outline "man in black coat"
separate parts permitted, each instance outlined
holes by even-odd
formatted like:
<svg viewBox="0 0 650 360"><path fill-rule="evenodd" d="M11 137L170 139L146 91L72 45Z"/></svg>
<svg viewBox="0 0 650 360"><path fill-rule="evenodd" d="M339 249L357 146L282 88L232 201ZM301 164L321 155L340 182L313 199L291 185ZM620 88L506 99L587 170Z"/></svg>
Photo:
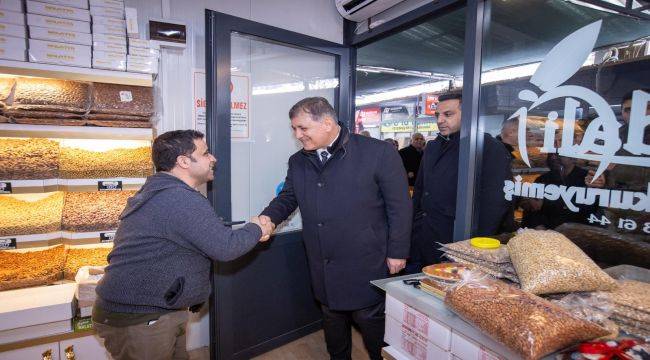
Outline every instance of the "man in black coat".
<svg viewBox="0 0 650 360"><path fill-rule="evenodd" d="M289 113L294 134L304 148L290 157L284 187L280 193L261 214L260 220L279 224L299 207L303 221L303 236L310 269L313 291L323 310L323 324L328 351L333 359L351 359L351 323L355 322L359 327L367 350L372 359L381 359L384 330L384 295L368 282L372 280L384 278L403 270L409 250L412 214L412 205L409 198L406 174L398 154L390 143L350 133L346 127L337 122L336 113L325 98L316 97L303 99L292 107Z"/></svg>
<svg viewBox="0 0 650 360"><path fill-rule="evenodd" d="M407 175L409 186L414 186L422 157L424 148L426 144L424 136L420 133L414 133L411 138L411 144L403 149L399 150L399 154L402 159Z"/></svg>
<svg viewBox="0 0 650 360"><path fill-rule="evenodd" d="M414 189L413 199L414 213L413 234L409 264L406 272L419 272L422 267L441 261L442 252L438 250L438 243L449 243L453 241L453 235L456 207L462 98L460 94L448 94L439 97L437 112L437 121L440 133L438 137L427 144ZM510 158L504 146L488 134L485 134L480 186L475 193L475 202L479 208L478 226L473 236L495 235L509 207L503 193L504 181L511 179Z"/></svg>

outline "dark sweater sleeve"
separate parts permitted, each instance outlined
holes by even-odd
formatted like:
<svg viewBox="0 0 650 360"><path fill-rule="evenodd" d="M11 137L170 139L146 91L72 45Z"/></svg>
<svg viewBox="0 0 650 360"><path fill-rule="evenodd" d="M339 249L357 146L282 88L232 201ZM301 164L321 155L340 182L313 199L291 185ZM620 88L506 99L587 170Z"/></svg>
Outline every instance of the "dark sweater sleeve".
<svg viewBox="0 0 650 360"><path fill-rule="evenodd" d="M290 158L289 162L289 166L283 187L281 191L269 204L262 212L260 215L267 215L276 226L285 220L295 211L298 206L296 197L294 192L292 172L291 170L292 162Z"/></svg>
<svg viewBox="0 0 650 360"><path fill-rule="evenodd" d="M399 154L392 149L389 144L385 144L375 175L385 204L389 229L388 246L388 257L395 259L406 259L409 255L412 218L412 206L408 191L408 183L402 162Z"/></svg>
<svg viewBox="0 0 650 360"><path fill-rule="evenodd" d="M239 229L234 230L224 225L218 218L208 200L197 193L184 196L174 202L174 208L170 210L170 220L165 224L167 234L172 237L178 237L191 244L209 258L216 261L228 261L233 260L245 254L255 247L262 235L260 227L255 224L249 223Z"/></svg>

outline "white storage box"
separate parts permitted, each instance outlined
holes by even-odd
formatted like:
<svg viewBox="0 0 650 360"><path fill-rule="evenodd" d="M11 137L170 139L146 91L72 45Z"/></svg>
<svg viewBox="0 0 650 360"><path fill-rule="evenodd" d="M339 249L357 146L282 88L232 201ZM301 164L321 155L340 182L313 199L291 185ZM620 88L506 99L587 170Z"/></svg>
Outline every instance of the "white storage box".
<svg viewBox="0 0 650 360"><path fill-rule="evenodd" d="M78 8L83 9L87 9L89 8L88 4L88 0L38 0L38 1L51 4L60 5Z"/></svg>
<svg viewBox="0 0 650 360"><path fill-rule="evenodd" d="M0 331L0 344L4 344L48 336L70 332L72 331L72 324L70 320L64 320L45 324L34 325L15 329Z"/></svg>
<svg viewBox="0 0 650 360"><path fill-rule="evenodd" d="M120 8L124 9L124 2L121 0L90 0L89 3L91 8L97 6L103 7Z"/></svg>
<svg viewBox="0 0 650 360"><path fill-rule="evenodd" d="M21 38L25 38L26 36L26 27L24 26L8 24L4 24L0 23L0 35L17 37Z"/></svg>
<svg viewBox="0 0 650 360"><path fill-rule="evenodd" d="M91 46L92 44L92 35L88 33L74 32L57 29L53 29L31 26L29 27L30 38L41 40L61 42Z"/></svg>
<svg viewBox="0 0 650 360"><path fill-rule="evenodd" d="M454 332L451 338L451 352L453 355L461 360L507 360L504 358L500 357L484 348L478 344L468 339L462 335Z"/></svg>
<svg viewBox="0 0 650 360"><path fill-rule="evenodd" d="M67 6L51 4L28 0L26 1L27 13L36 14L61 18L73 20L89 22L90 20L90 14L88 10L71 7Z"/></svg>
<svg viewBox="0 0 650 360"><path fill-rule="evenodd" d="M92 26L92 30L93 34L104 34L122 36L126 36L126 27L118 26L113 26L98 24L93 24Z"/></svg>
<svg viewBox="0 0 650 360"><path fill-rule="evenodd" d="M451 344L451 329L445 325L438 322L415 309L401 302L392 296L387 294L386 299L386 316L397 320L402 325L407 327L412 331L416 332L437 346L446 351L450 350Z"/></svg>
<svg viewBox="0 0 650 360"><path fill-rule="evenodd" d="M112 52L119 53L125 55L127 54L127 49L125 45L121 45L110 43L94 42L93 45L93 51L99 51Z"/></svg>
<svg viewBox="0 0 650 360"><path fill-rule="evenodd" d="M0 331L20 328L37 325L52 323L72 319L74 312L73 304L75 291L77 283L67 283L65 284L37 287L0 292Z"/></svg>
<svg viewBox="0 0 650 360"><path fill-rule="evenodd" d="M144 57L129 55L127 55L127 71L132 72L136 72L149 73L153 74L158 72L158 59L154 57Z"/></svg>
<svg viewBox="0 0 650 360"><path fill-rule="evenodd" d="M104 34L93 34L93 45L96 43L107 43L125 46L125 48L127 44L125 36L119 36Z"/></svg>
<svg viewBox="0 0 650 360"><path fill-rule="evenodd" d="M27 24L31 26L45 27L48 28L60 29L70 31L86 33L90 33L90 22L72 20L46 16L34 14L27 14Z"/></svg>
<svg viewBox="0 0 650 360"><path fill-rule="evenodd" d="M411 330L409 327L402 324L398 321L389 316L386 316L386 321L385 342L395 348L401 353L412 359L423 360L421 359L432 360L452 360L452 354L440 348L427 340L427 338Z"/></svg>
<svg viewBox="0 0 650 360"><path fill-rule="evenodd" d="M22 4L22 0L0 0L0 9L17 12L24 12Z"/></svg>
<svg viewBox="0 0 650 360"><path fill-rule="evenodd" d="M22 48L23 50L27 48L27 40L24 38L9 36L0 35L0 46L3 47L15 48L19 49Z"/></svg>
<svg viewBox="0 0 650 360"><path fill-rule="evenodd" d="M24 26L25 24L25 17L23 13L21 12L7 11L9 10L0 9L0 23L9 24L19 25Z"/></svg>
<svg viewBox="0 0 650 360"><path fill-rule="evenodd" d="M144 57L152 57L159 58L160 56L160 51L156 49L147 48L129 47L129 52L128 50L129 55L139 56Z"/></svg>
<svg viewBox="0 0 650 360"><path fill-rule="evenodd" d="M137 13L137 8L127 7L125 10L125 15L127 27L127 37L139 38L139 31Z"/></svg>
<svg viewBox="0 0 650 360"><path fill-rule="evenodd" d="M19 61L26 61L26 48L24 44L22 47L7 45L0 45L0 59L14 60ZM0 38L4 38L4 36L0 36ZM15 38L18 39L23 40L25 39Z"/></svg>
<svg viewBox="0 0 650 360"><path fill-rule="evenodd" d="M109 27L122 28L125 33L126 29L126 20L122 19L113 18L109 17L93 16L92 18L93 26L98 25Z"/></svg>
<svg viewBox="0 0 650 360"><path fill-rule="evenodd" d="M92 17L98 16L101 17L107 17L120 19L124 19L125 15L124 9L107 7L90 7L90 13Z"/></svg>
<svg viewBox="0 0 650 360"><path fill-rule="evenodd" d="M126 54L120 53L101 51L93 51L93 56L92 67L95 68L111 70L124 71L126 70Z"/></svg>
<svg viewBox="0 0 650 360"><path fill-rule="evenodd" d="M151 45L153 44L149 41L151 40L133 38L129 38L129 47L130 47L136 48L134 47L142 48L147 48L147 49L151 48L158 49L158 47L154 46Z"/></svg>
<svg viewBox="0 0 650 360"><path fill-rule="evenodd" d="M87 67L91 67L91 47L83 45L54 42L31 39L29 41L29 61L33 62L48 63L60 65L65 65Z"/></svg>

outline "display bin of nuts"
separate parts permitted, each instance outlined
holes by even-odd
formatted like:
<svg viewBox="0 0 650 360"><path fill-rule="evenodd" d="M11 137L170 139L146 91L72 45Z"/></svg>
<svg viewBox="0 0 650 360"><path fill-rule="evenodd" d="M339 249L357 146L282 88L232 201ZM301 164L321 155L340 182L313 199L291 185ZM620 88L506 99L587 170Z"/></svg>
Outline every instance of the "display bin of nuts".
<svg viewBox="0 0 650 360"><path fill-rule="evenodd" d="M63 192L51 192L53 193L29 194L0 195L0 236L4 236L38 234L44 234L59 231L61 227L61 218L64 201L64 196Z"/></svg>
<svg viewBox="0 0 650 360"><path fill-rule="evenodd" d="M20 250L8 250L0 251L0 291L43 285L48 285L62 279L66 255L66 249L64 245L57 245L51 247Z"/></svg>
<svg viewBox="0 0 650 360"><path fill-rule="evenodd" d="M59 153L59 143L55 140L36 138L18 138L0 137L0 180L29 180L54 179L58 177Z"/></svg>
<svg viewBox="0 0 650 360"><path fill-rule="evenodd" d="M65 140L61 142L59 171L61 179L93 179L116 178L145 178L153 173L153 167L151 159L151 147L149 142L141 141L82 140Z"/></svg>
<svg viewBox="0 0 650 360"><path fill-rule="evenodd" d="M62 230L73 232L89 232L113 230L117 228L119 224L119 216L125 207L127 202L128 198L134 195L136 191L98 191L94 192L70 192L65 194L65 204L63 209L62 226Z"/></svg>
<svg viewBox="0 0 650 360"><path fill-rule="evenodd" d="M64 273L64 279L71 280L75 280L75 277L79 269L84 266L103 266L108 265L107 257L112 249L112 244L100 244L98 245L90 245L68 246L68 250L65 262Z"/></svg>

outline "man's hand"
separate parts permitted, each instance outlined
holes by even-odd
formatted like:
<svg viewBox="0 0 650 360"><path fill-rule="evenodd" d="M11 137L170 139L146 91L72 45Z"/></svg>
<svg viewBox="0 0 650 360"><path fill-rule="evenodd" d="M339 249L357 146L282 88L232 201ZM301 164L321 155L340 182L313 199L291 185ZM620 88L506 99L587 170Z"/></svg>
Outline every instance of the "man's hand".
<svg viewBox="0 0 650 360"><path fill-rule="evenodd" d="M592 182L594 178L595 172L594 170L590 170L589 169L588 174L585 178L585 183L588 187L597 188L602 188L604 187L606 183L605 178L602 174Z"/></svg>
<svg viewBox="0 0 650 360"><path fill-rule="evenodd" d="M404 268L406 264L406 260L404 259L397 259L387 258L386 261L391 275L399 272Z"/></svg>
<svg viewBox="0 0 650 360"><path fill-rule="evenodd" d="M259 217L252 217L250 221L250 222L255 224L259 226L261 228L262 232L262 236L259 241L262 242L269 240L270 236L272 233L275 227L271 222L265 219L264 220Z"/></svg>

